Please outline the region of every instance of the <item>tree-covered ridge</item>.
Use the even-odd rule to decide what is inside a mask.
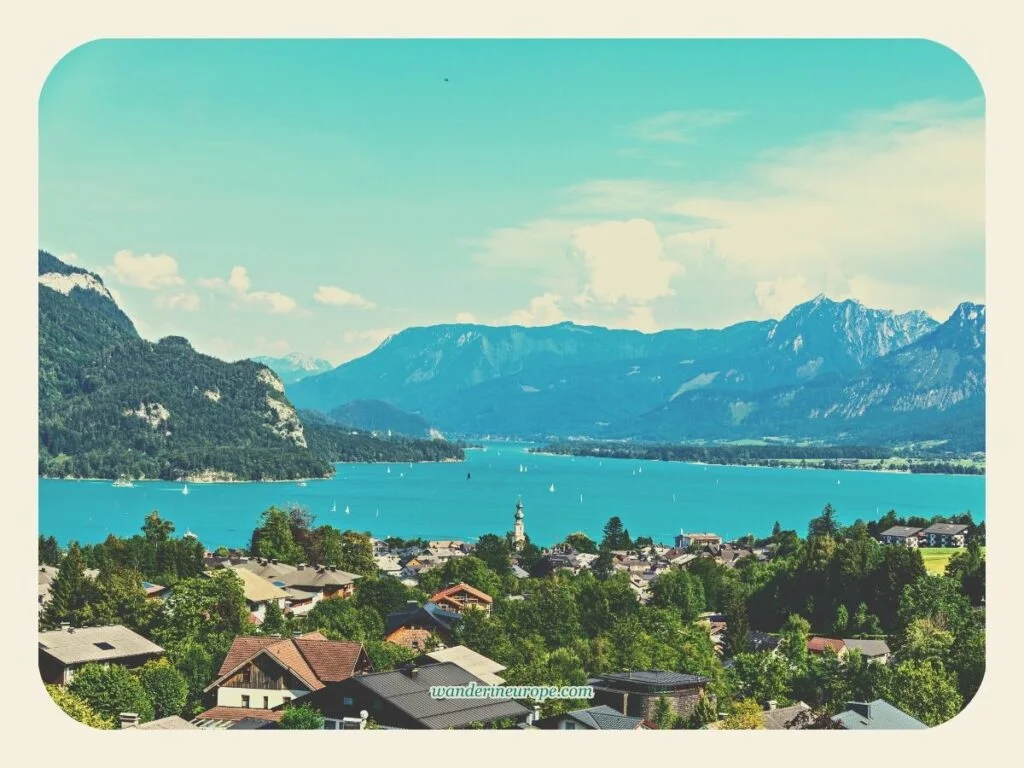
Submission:
[[[300,414],[305,426],[305,433],[310,450],[317,457],[333,463],[368,462],[421,462],[462,461],[465,457],[465,445],[438,439],[419,439],[400,436],[382,437],[357,429],[337,424],[319,413],[304,410]]]
[[[139,337],[132,324],[108,294],[99,277],[64,263],[40,250],[40,337],[39,474],[54,477],[141,478],[171,480],[274,480],[329,476],[332,461],[430,461],[461,457],[461,448],[427,441],[381,440],[324,423],[317,426],[311,447],[300,418],[286,396],[280,380],[267,366],[248,360],[228,363],[198,352],[182,337],[167,337],[154,344]],[[88,287],[61,281],[66,276],[87,281]]]

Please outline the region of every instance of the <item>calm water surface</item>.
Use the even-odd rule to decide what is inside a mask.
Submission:
[[[39,532],[55,536],[62,545],[73,538],[85,544],[101,541],[110,533],[126,537],[138,532],[145,514],[155,509],[174,522],[178,533],[193,532],[209,547],[245,545],[265,507],[299,502],[316,515],[317,523],[371,532],[375,536],[473,539],[485,533],[503,533],[511,529],[516,499],[522,496],[527,533],[536,544],[549,545],[578,530],[598,539],[606,519],[617,514],[633,536],[648,535],[667,542],[680,530],[713,531],[725,536],[768,535],[775,521],[804,533],[808,521],[830,502],[843,522],[877,517],[892,508],[902,515],[950,515],[970,510],[978,522],[985,518],[985,478],[980,476],[955,476],[693,465],[683,463],[570,457],[529,454],[526,445],[502,444],[468,452],[466,463],[422,464],[339,464],[334,478],[297,483],[235,483],[190,485],[186,496],[181,484],[155,481],[136,483],[134,488],[113,488],[110,481],[39,480]]]

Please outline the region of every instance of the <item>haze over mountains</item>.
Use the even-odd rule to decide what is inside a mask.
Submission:
[[[984,449],[985,307],[965,302],[941,324],[921,311],[902,313],[868,308],[853,300],[838,302],[820,296],[794,308],[779,321],[745,322],[722,329],[665,331],[652,334],[563,323],[547,327],[489,326],[458,324],[411,328],[394,335],[369,354],[324,373],[306,377],[287,389],[296,406],[328,413],[355,401],[378,400],[417,416],[448,434],[531,438],[574,437],[650,440],[728,440],[773,437],[841,443],[895,443],[939,440],[963,450]]]

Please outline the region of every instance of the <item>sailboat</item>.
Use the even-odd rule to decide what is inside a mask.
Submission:
[[[581,492],[580,497],[580,502],[582,505],[583,501],[583,495]]]
[[[188,488],[187,484],[185,484],[182,489],[181,493],[184,495],[188,495],[190,492]]]
[[[389,465],[387,468],[387,474],[389,474],[391,473],[391,469]]]
[[[346,514],[350,514],[350,508],[347,504],[344,511],[345,513]]]
[[[307,485],[308,484],[304,481],[300,481],[297,483],[298,487],[306,487]]]
[[[333,513],[335,513],[337,512],[337,508],[336,501],[332,504],[331,510],[329,510]]]
[[[184,538],[193,538],[193,539],[197,538],[195,534],[193,533],[188,529],[186,529],[186,531],[184,535]]]
[[[555,492],[555,485],[552,483],[549,488],[549,492]]]
[[[122,475],[116,480],[112,483],[112,487],[125,488],[130,488],[134,487],[133,482],[129,479]]]

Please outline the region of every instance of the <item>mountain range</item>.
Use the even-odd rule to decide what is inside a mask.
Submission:
[[[437,460],[461,457],[461,448],[439,440],[385,440],[316,418],[308,435],[304,420],[286,396],[284,383],[268,366],[249,360],[228,363],[196,352],[185,338],[173,336],[153,342],[141,338],[98,275],[63,262],[39,250],[39,473],[44,476],[109,478],[123,476],[183,480],[270,480],[328,476],[335,460]]]
[[[723,329],[664,331],[652,334],[565,323],[543,327],[456,324],[411,328],[391,336],[369,354],[291,385],[287,393],[298,407],[330,413],[356,401],[377,400],[415,416],[450,435],[519,437],[525,439],[578,438],[689,441],[721,441],[769,437],[837,443],[883,444],[940,441],[962,450],[984,450],[985,307],[966,302],[941,324],[922,311],[900,313],[820,296],[797,306],[778,321],[743,322]]]
[[[261,356],[250,358],[255,362],[262,364],[271,369],[286,386],[293,384],[309,376],[331,370],[333,366],[328,361],[299,353],[291,353],[281,358]]]

